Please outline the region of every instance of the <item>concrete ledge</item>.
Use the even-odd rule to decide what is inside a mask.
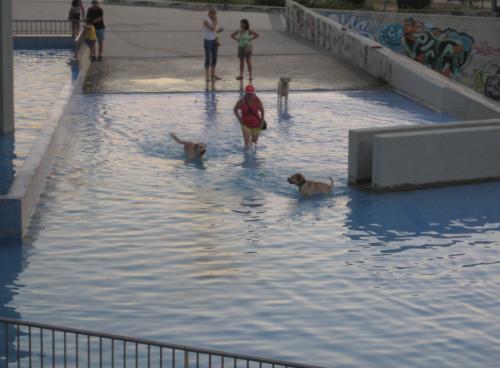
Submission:
[[[372,189],[383,190],[408,189],[434,185],[454,184],[500,178],[500,135],[500,125],[495,126],[472,127],[386,134],[376,135],[373,142],[373,166]]]
[[[52,167],[54,157],[60,142],[64,139],[63,119],[64,113],[70,103],[74,94],[81,92],[82,84],[89,66],[89,49],[84,46],[75,56],[74,64],[79,68],[79,76],[73,81],[66,83],[51,109],[48,120],[42,129],[29,154],[23,165],[18,171],[10,189],[6,195],[0,197],[0,234],[0,239],[21,239],[29,223],[32,214],[44,186],[46,178]]]
[[[453,129],[472,128],[495,126],[500,126],[500,119],[488,119],[484,120],[467,121],[455,123],[435,124],[427,124],[411,126],[401,126],[382,128],[370,128],[350,130],[349,135],[348,162],[348,179],[350,184],[360,184],[372,180],[373,145],[374,137],[382,134],[399,133],[415,133],[423,131],[431,131],[438,130],[445,131]]]
[[[66,49],[73,50],[75,43],[73,37],[69,36],[54,36],[32,35],[15,35],[14,38],[14,49],[18,50],[21,49],[31,50],[54,49]]]
[[[203,10],[207,10],[209,6],[211,6],[221,10],[239,11],[258,12],[281,13],[285,11],[284,7],[250,5],[228,4],[224,5],[222,0],[220,3],[203,3],[162,0],[104,0],[104,4],[111,5],[142,6],[153,7],[174,8],[199,11]]]

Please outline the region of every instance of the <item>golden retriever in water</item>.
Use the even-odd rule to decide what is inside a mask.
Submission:
[[[182,144],[188,160],[193,160],[202,158],[206,151],[206,144],[198,142],[193,142],[180,140],[174,133],[170,133],[171,136],[177,143]]]
[[[330,176],[330,184],[319,182],[310,181],[306,180],[304,176],[299,173],[297,173],[286,179],[289,184],[293,184],[298,186],[300,194],[307,197],[316,194],[323,194],[330,193],[333,187],[333,180]]]

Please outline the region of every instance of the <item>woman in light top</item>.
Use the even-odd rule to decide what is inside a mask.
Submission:
[[[238,77],[235,78],[238,80],[243,80],[244,66],[246,60],[249,76],[249,80],[252,80],[252,69],[251,58],[253,50],[252,44],[251,42],[259,36],[257,33],[250,29],[249,22],[247,19],[242,19],[240,22],[240,29],[232,33],[230,37],[238,42],[238,56],[240,60],[240,73]]]
[[[223,31],[223,29],[218,27],[217,14],[215,9],[211,8],[208,12],[208,17],[204,20],[203,25],[204,51],[205,49],[205,73],[207,81],[212,80],[217,80],[222,79],[215,74],[215,69],[217,62],[218,42],[217,38],[217,34]]]

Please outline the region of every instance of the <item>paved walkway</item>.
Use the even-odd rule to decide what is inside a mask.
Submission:
[[[224,80],[206,86],[204,75],[201,24],[207,12],[176,9],[104,5],[105,20],[108,30],[103,62],[92,65],[86,87],[87,91],[103,93],[124,92],[160,92],[217,90],[230,91],[240,90],[240,83],[234,79],[238,74],[237,43],[228,36],[238,28],[240,19],[248,18],[252,27],[260,36],[254,43],[254,84],[258,90],[275,90],[279,76],[290,76],[292,80],[291,88],[295,90],[330,89],[358,89],[376,86],[377,82],[366,73],[289,37],[285,29],[285,18],[280,14],[219,11],[219,22],[225,30],[220,37],[221,45],[217,72]],[[30,0],[15,0],[14,19],[66,19],[68,10],[67,0],[40,1]],[[87,7],[89,1],[83,1]]]

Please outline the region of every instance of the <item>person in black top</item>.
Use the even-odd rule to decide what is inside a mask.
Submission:
[[[92,6],[88,9],[86,17],[89,20],[91,20],[95,28],[98,41],[98,61],[102,61],[103,44],[105,37],[105,27],[103,19],[103,11],[99,4],[98,0],[92,0]]]

